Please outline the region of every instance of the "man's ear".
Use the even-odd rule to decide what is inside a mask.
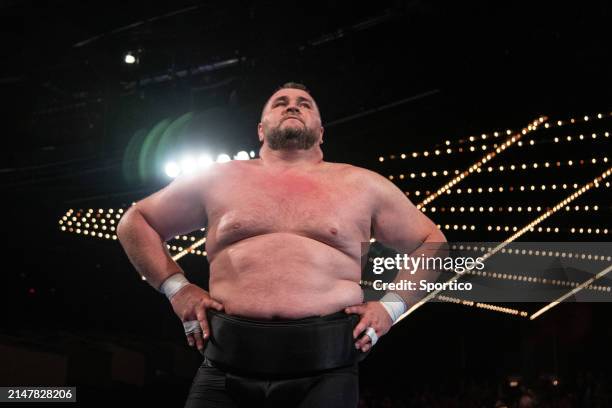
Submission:
[[[323,140],[324,128],[322,125],[320,128],[321,135],[320,136],[320,140],[319,144],[323,144]]]
[[[257,127],[257,130],[259,141],[263,143],[264,139],[263,124],[260,122]]]

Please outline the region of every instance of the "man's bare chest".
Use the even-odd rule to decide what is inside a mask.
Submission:
[[[218,185],[210,199],[205,200],[209,224],[209,238],[214,239],[216,244],[223,246],[254,236],[279,232],[291,233],[314,239],[333,246],[342,246],[348,241],[358,241],[368,239],[371,219],[371,207],[367,195],[357,183],[349,182],[340,178],[293,174],[275,175],[264,175],[255,173],[236,178]]]

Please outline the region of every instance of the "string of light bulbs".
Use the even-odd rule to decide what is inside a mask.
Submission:
[[[498,144],[496,143],[492,145],[483,144],[479,145],[470,145],[466,147],[460,147],[455,149],[449,148],[435,149],[431,151],[427,150],[420,152],[413,152],[408,154],[404,153],[397,155],[391,155],[387,158],[393,160],[397,158],[404,160],[410,158],[428,157],[430,156],[451,155],[458,153],[475,153],[481,151],[485,151],[497,148]],[[602,134],[591,133],[590,137],[583,134],[573,135],[569,135],[562,137],[555,137],[552,139],[542,139],[538,140],[532,139],[523,143],[523,141],[517,141],[517,147],[533,147],[552,142],[556,143],[563,142],[600,140],[596,138],[609,138],[609,131],[607,131]],[[385,157],[383,156],[379,156],[379,162],[385,162]],[[474,136],[470,136],[470,141],[474,140]]]
[[[521,317],[528,317],[528,312],[522,310],[506,307],[499,306],[481,302],[477,302],[469,300],[461,299],[449,296],[441,295],[434,296],[441,301],[446,302],[467,306],[475,307],[485,309],[496,312],[508,314]]]
[[[577,160],[571,159],[566,162],[557,161],[551,164],[550,162],[537,163],[525,163],[506,165],[501,165],[496,167],[488,166],[485,170],[490,173],[495,172],[536,169],[541,168],[551,168],[564,166],[583,165],[587,164],[608,163],[608,156],[604,156],[598,159],[594,157],[590,159],[581,159]],[[452,170],[436,170],[429,172],[412,173],[408,174],[401,173],[398,175],[389,175],[387,179],[392,180],[398,179],[400,180],[411,179],[419,179],[429,177],[435,177],[439,175],[444,176],[451,174],[459,175],[456,179],[463,180],[465,172],[458,169]],[[474,169],[475,173],[480,173],[484,171],[481,165]]]
[[[467,212],[490,212],[488,213],[497,212],[523,212],[523,206],[514,207],[512,206],[502,207],[496,207],[490,206],[486,207],[482,206],[476,207],[471,206],[467,208]],[[429,212],[448,212],[452,213],[457,212],[466,212],[466,207],[442,207],[422,207],[419,209],[423,212],[431,211]],[[569,211],[590,211],[598,211],[600,207],[597,205],[587,205],[581,206],[575,205],[574,207],[566,206],[564,210]],[[542,210],[542,206],[528,206],[524,208],[525,212],[532,212],[530,211],[538,212]]]
[[[605,119],[612,116],[612,112],[608,113],[597,113],[590,115],[585,115],[577,119],[573,118],[551,122],[547,122],[543,124],[544,128],[546,129],[576,124],[582,122]],[[488,138],[497,138],[505,133],[507,135],[511,134],[512,130],[508,129],[504,131],[497,131],[489,134],[484,133],[479,136],[470,136],[465,139],[458,139],[457,141],[445,140],[444,146],[459,145],[469,142],[473,142],[480,139],[485,140]],[[409,153],[391,154],[386,157],[384,156],[379,156],[379,162],[383,162],[386,160],[392,160],[397,158],[404,159],[422,157],[420,156],[426,157],[432,153],[430,151],[416,152],[417,151]],[[443,148],[439,146],[435,146],[433,151],[434,155],[440,155],[445,152],[448,154],[453,154],[452,149],[449,153],[448,148]],[[605,137],[609,136],[609,132],[605,132]],[[440,153],[435,153],[436,149]],[[474,150],[478,149],[475,145]]]
[[[601,254],[582,253],[567,251],[553,251],[549,249],[545,250],[545,249],[506,248],[504,247],[498,250],[498,246],[491,246],[487,244],[481,244],[475,243],[474,245],[466,244],[459,244],[453,243],[450,248],[453,250],[465,250],[486,253],[484,254],[489,254],[494,251],[504,254],[511,254],[529,256],[550,257],[557,258],[559,257],[571,259],[573,258],[594,261],[608,262],[612,261],[612,256]]]
[[[478,271],[473,271],[467,270],[463,273],[467,275],[479,276],[492,279],[514,281],[555,286],[570,287],[577,287],[581,285],[580,282],[557,279],[550,279],[526,275],[520,275],[496,272]],[[588,285],[586,288],[593,291],[606,292],[611,292],[612,290],[611,286],[601,285]]]
[[[507,186],[469,187],[464,189],[458,188],[453,191],[451,188],[446,191],[446,195],[455,194],[460,194],[464,193],[469,194],[499,193],[506,192],[528,192],[538,190],[565,190],[571,188],[578,189],[578,183],[565,183],[561,184],[549,184],[533,185]],[[426,196],[432,193],[428,190],[424,191],[418,190],[412,191],[414,192],[405,191],[406,196],[414,195],[419,196],[422,194]],[[610,182],[606,181],[603,187],[610,188]]]

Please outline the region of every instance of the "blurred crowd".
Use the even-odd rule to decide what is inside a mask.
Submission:
[[[510,377],[496,381],[489,379],[467,379],[455,384],[410,384],[397,390],[390,390],[380,387],[363,384],[360,394],[359,408],[603,408],[612,407],[612,382],[608,374],[587,371],[578,373],[572,378],[559,378],[545,374],[532,380],[525,380],[519,377]]]

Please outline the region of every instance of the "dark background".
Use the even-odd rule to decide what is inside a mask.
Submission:
[[[446,139],[463,146],[470,135],[520,129],[543,114],[555,121],[604,113],[604,119],[535,132],[530,137],[539,143],[533,150],[513,148],[497,164],[582,159],[587,163],[540,173],[476,175],[464,186],[587,183],[611,166],[601,161],[609,150],[609,139],[582,144],[554,144],[552,137],[610,131],[612,65],[609,30],[611,7],[608,2],[524,3],[381,1],[365,5],[341,2],[305,3],[234,1],[145,3],[60,1],[51,3],[4,1],[0,7],[2,19],[0,85],[4,131],[0,177],[3,183],[4,257],[0,349],[0,385],[78,385],[84,405],[94,405],[99,395],[112,402],[121,396],[142,402],[163,400],[180,407],[201,357],[185,345],[181,326],[164,298],[139,279],[117,242],[87,238],[58,230],[58,220],[70,209],[123,208],[170,182],[161,170],[164,161],[191,149],[206,149],[214,154],[259,149],[255,130],[263,103],[285,81],[303,82],[310,88],[320,107],[326,129],[324,149],[326,160],[353,163],[387,175],[439,169],[465,169],[484,154],[450,155],[410,161],[397,160],[397,154],[445,148]],[[406,319],[376,346],[376,351],[361,367],[364,394],[379,402],[384,395],[452,395],[454,387],[486,389],[488,407],[510,374],[534,385],[544,375],[556,376],[581,398],[580,378],[593,378],[609,387],[610,306],[606,303],[561,305],[535,321],[479,309],[440,303],[428,305]],[[610,196],[608,187],[584,195],[575,204],[599,204],[599,212],[560,212],[545,223],[562,228],[558,234],[531,232],[520,239],[530,241],[608,241],[609,234],[570,234],[569,227],[610,228]],[[477,225],[477,231],[443,230],[450,241],[501,241],[512,233],[486,230],[488,225],[525,225],[539,213],[444,214],[427,214],[437,223]],[[549,209],[572,191],[441,197],[435,205],[539,205]],[[189,113],[188,123],[174,133],[167,149],[156,156],[137,156],[147,134],[163,121],[174,121]],[[449,181],[451,177],[395,182],[405,191],[421,190],[422,197]],[[207,266],[203,257],[187,256],[181,262],[191,279],[206,286]],[[126,51],[138,51],[139,63],[129,67],[122,61]],[[532,312],[542,305],[522,305]],[[598,165],[589,166],[587,161],[596,156]]]

